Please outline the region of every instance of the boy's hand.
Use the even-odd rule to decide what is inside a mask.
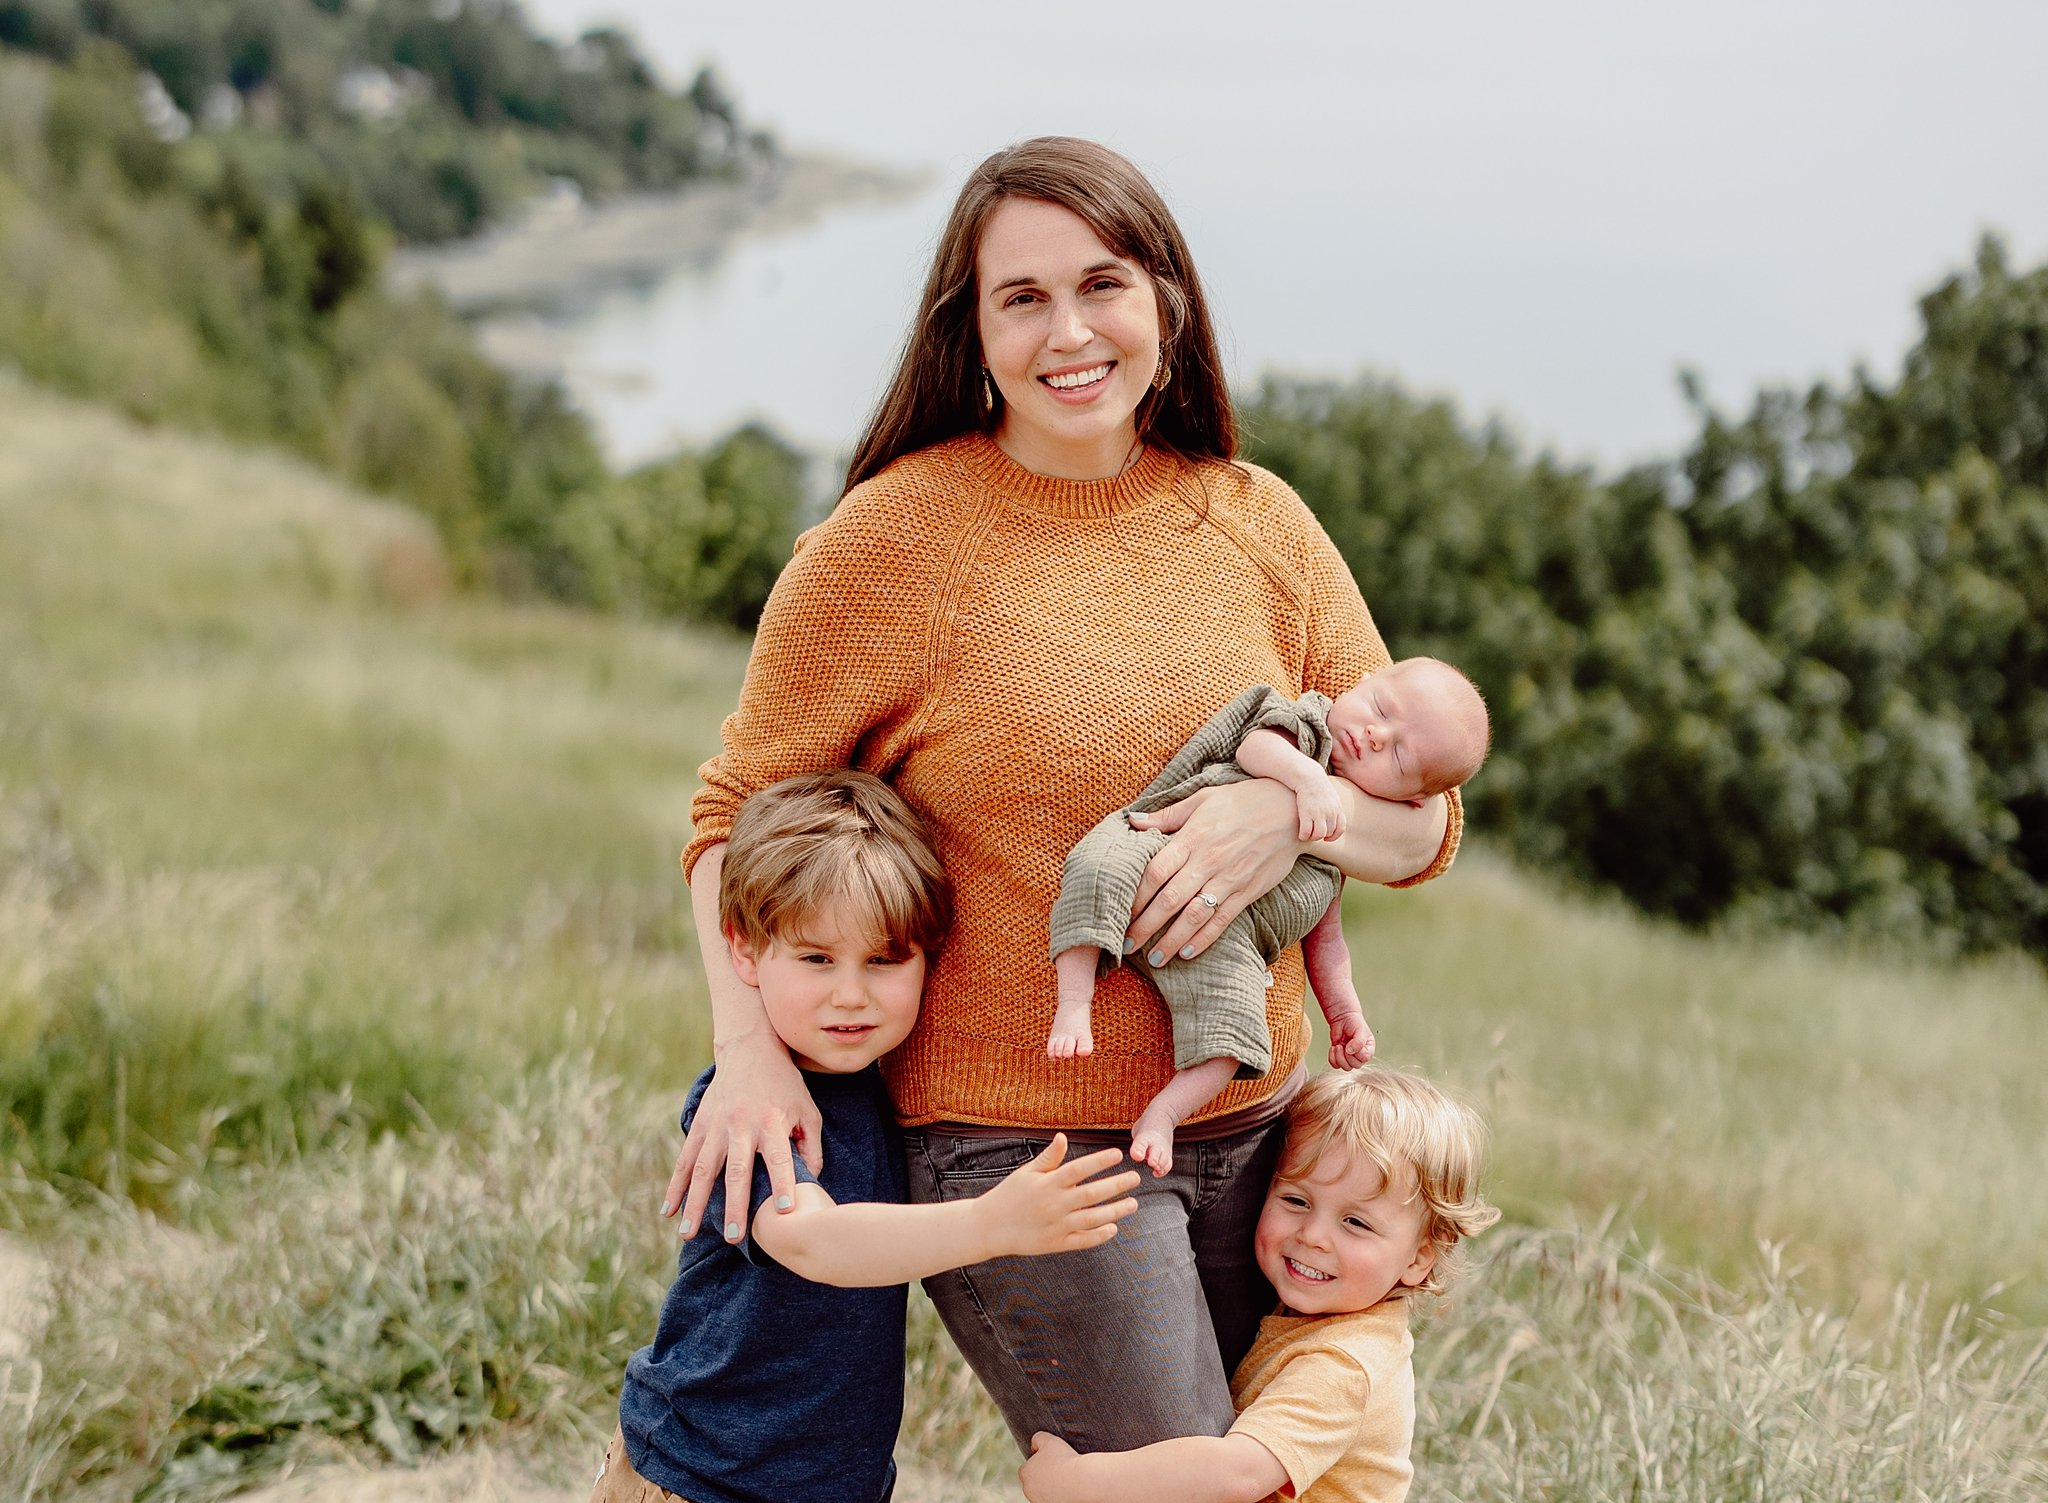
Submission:
[[[1324,774],[1296,789],[1297,838],[1304,841],[1324,841],[1339,839],[1346,830],[1345,809],[1332,777]]]
[[[1029,1503],[1062,1503],[1076,1496],[1074,1490],[1079,1461],[1078,1454],[1062,1439],[1048,1432],[1033,1433],[1031,1440],[1031,1454],[1019,1472],[1020,1485]]]
[[[1117,1221],[1137,1210],[1137,1203],[1126,1194],[1140,1181],[1137,1171],[1091,1179],[1122,1160],[1123,1151],[1113,1146],[1064,1163],[1068,1140],[1057,1133],[1043,1151],[973,1203],[988,1250],[986,1256],[1027,1255],[1091,1249],[1115,1237]]]

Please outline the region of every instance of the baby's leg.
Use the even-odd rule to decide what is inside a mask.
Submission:
[[[1092,1054],[1092,1001],[1101,951],[1093,946],[1077,945],[1060,953],[1054,960],[1058,981],[1058,1002],[1047,1049],[1049,1058],[1062,1059]]]
[[[1150,1166],[1156,1177],[1164,1177],[1172,1168],[1175,1130],[1186,1118],[1214,1099],[1236,1075],[1239,1062],[1228,1057],[1217,1057],[1177,1071],[1165,1087],[1151,1101],[1135,1122],[1130,1158]]]
[[[1377,1044],[1364,1016],[1352,973],[1351,960],[1341,923],[1341,888],[1338,896],[1303,940],[1304,958],[1310,984],[1328,1023],[1331,1042],[1329,1061],[1332,1068],[1349,1069],[1365,1064],[1371,1060]]]

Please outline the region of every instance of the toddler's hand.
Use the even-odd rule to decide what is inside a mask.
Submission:
[[[1068,1145],[1064,1134],[1056,1134],[1044,1150],[974,1202],[990,1256],[1039,1254],[1095,1248],[1116,1236],[1116,1222],[1136,1211],[1137,1202],[1126,1195],[1140,1180],[1136,1171],[1091,1179],[1124,1159],[1121,1149],[1111,1147],[1063,1163]]]
[[[1324,841],[1342,837],[1346,827],[1344,807],[1333,780],[1327,774],[1296,792],[1298,839]]]
[[[1019,1472],[1020,1485],[1029,1503],[1062,1503],[1074,1497],[1078,1455],[1064,1440],[1048,1432],[1033,1433],[1031,1441],[1031,1454]]]

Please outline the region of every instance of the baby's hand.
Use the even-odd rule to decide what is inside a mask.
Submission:
[[[1326,773],[1296,791],[1298,839],[1324,841],[1342,837],[1346,827],[1344,807],[1333,779]]]
[[[1137,1203],[1126,1194],[1140,1181],[1136,1170],[1092,1179],[1124,1158],[1121,1150],[1112,1146],[1064,1163],[1068,1143],[1064,1134],[1056,1134],[1045,1150],[974,1202],[987,1244],[987,1256],[1028,1255],[1088,1249],[1102,1245],[1117,1234],[1116,1222],[1136,1211]]]
[[[1354,1004],[1350,1009],[1332,1014],[1328,1018],[1331,1042],[1328,1061],[1332,1068],[1353,1069],[1370,1062],[1376,1050],[1376,1040],[1360,1009]]]

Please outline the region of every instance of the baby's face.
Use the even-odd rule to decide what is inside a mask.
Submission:
[[[1376,797],[1400,801],[1417,799],[1438,777],[1438,770],[1450,762],[1450,741],[1455,711],[1448,703],[1440,665],[1406,659],[1364,679],[1334,701],[1328,720],[1333,742],[1329,771]]]

